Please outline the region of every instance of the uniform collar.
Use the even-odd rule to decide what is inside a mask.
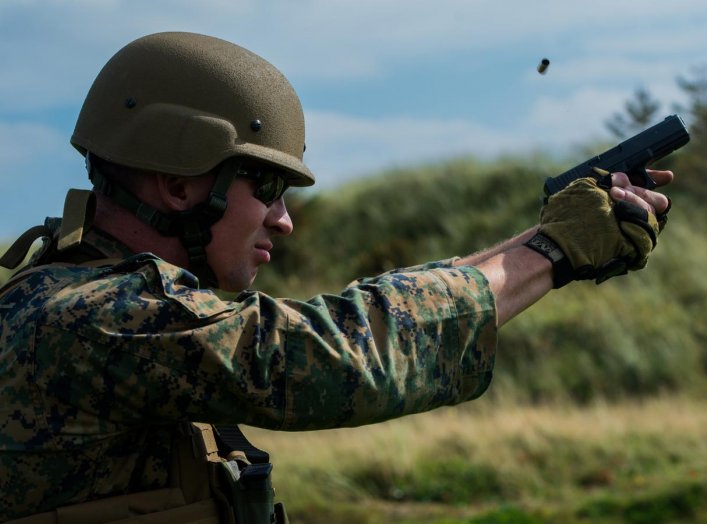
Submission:
[[[108,233],[94,226],[85,233],[81,243],[81,247],[86,247],[91,248],[99,253],[105,258],[118,258],[122,259],[127,258],[135,254],[128,246]]]

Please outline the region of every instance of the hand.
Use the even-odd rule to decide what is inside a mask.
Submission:
[[[574,181],[566,188],[550,197],[541,214],[541,223],[539,234],[528,242],[527,246],[543,254],[553,262],[553,287],[561,287],[572,280],[593,279],[600,283],[611,277],[642,268],[646,265],[648,256],[656,244],[657,236],[661,229],[656,212],[663,216],[669,207],[669,200],[658,193],[631,185],[626,174],[617,173],[612,176],[612,187],[609,192],[599,186],[595,178],[585,178]],[[662,186],[672,180],[672,172],[651,172]]]

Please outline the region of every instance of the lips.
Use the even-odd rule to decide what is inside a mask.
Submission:
[[[264,242],[259,242],[255,244],[255,248],[261,250],[270,251],[274,248],[272,242],[268,241],[262,241]]]
[[[257,258],[259,262],[264,263],[268,263],[271,258],[270,249],[271,251],[274,245],[270,242],[262,242],[255,245],[256,258]]]

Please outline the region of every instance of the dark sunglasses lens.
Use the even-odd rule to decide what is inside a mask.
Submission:
[[[267,205],[271,204],[282,196],[288,187],[287,183],[283,178],[276,174],[272,173],[261,175],[263,176],[258,181],[254,193],[255,198]]]

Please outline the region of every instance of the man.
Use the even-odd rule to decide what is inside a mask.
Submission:
[[[142,522],[140,515],[149,514],[150,522],[285,522],[284,511],[272,504],[267,457],[219,424],[247,424],[281,430],[302,430],[367,424],[477,398],[489,386],[498,328],[550,291],[577,279],[602,279],[644,266],[664,222],[669,203],[664,195],[632,186],[624,174],[613,174],[607,191],[591,179],[582,179],[549,199],[538,226],[481,253],[400,270],[351,283],[339,296],[317,296],[306,302],[274,298],[249,290],[261,266],[269,262],[273,240],[294,230],[282,196],[289,186],[310,186],[315,178],[303,163],[304,121],[300,102],[287,80],[270,64],[245,49],[219,39],[188,33],[159,33],[136,40],[119,51],[100,72],[85,100],[71,142],[85,157],[94,192],[69,191],[63,219],[51,219],[21,236],[0,262],[12,268],[20,263],[35,238],[45,237],[44,248],[0,290],[0,519],[24,522]],[[209,288],[242,292],[235,301],[220,300]],[[671,182],[671,172],[651,172],[659,186]]]

